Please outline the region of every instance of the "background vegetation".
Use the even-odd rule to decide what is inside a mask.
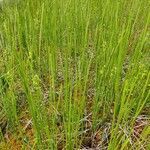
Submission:
[[[24,0],[1,4],[0,17],[0,114],[1,136],[0,149],[65,149],[69,150],[86,148],[115,150],[119,149],[123,150],[132,149],[150,149],[150,128],[149,124],[150,106],[150,45],[149,41],[150,9],[149,0]]]

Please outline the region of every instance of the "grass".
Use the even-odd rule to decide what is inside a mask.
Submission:
[[[149,41],[150,9],[148,0],[121,0],[119,1],[109,0],[43,0],[25,0],[11,3],[2,3],[0,12],[0,73],[0,106],[2,114],[5,114],[5,120],[7,123],[6,132],[1,132],[1,136],[0,149],[65,149],[69,150],[74,149],[92,148],[113,150],[122,149],[149,149],[150,145],[149,142],[150,132],[149,121],[150,113],[149,109],[150,105],[150,45]]]

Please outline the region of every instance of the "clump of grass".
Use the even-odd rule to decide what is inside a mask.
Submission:
[[[24,0],[10,4],[3,4],[1,8],[0,17],[1,24],[0,29],[0,79],[1,81],[0,98],[8,123],[7,132],[11,131],[12,136],[19,132],[17,138],[21,143],[21,148],[27,148],[27,145],[34,149],[80,149],[84,148],[111,149],[144,149],[148,148],[149,127],[149,110],[143,111],[149,107],[150,101],[149,82],[150,84],[149,59],[148,29],[150,20],[149,8],[147,5],[147,0],[140,1],[140,0],[131,1],[125,0],[116,1],[108,0],[103,1],[93,0],[55,0],[51,1],[47,0]],[[140,131],[137,127],[137,118],[141,115],[146,116],[145,122]],[[32,136],[26,136],[29,125],[32,130]],[[23,128],[22,118],[29,118],[26,124]],[[25,111],[29,112],[29,116],[20,116]],[[138,122],[139,127],[143,120]],[[4,79],[8,86],[3,83]]]

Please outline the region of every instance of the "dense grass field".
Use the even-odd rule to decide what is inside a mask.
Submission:
[[[0,150],[104,150],[150,150],[150,31],[150,0],[17,0],[6,2],[7,0],[0,3]]]

